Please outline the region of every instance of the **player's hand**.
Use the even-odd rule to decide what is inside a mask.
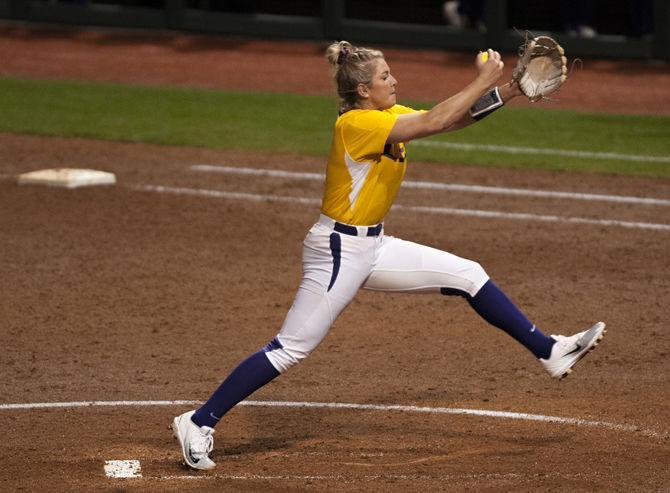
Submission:
[[[478,73],[478,77],[488,86],[492,86],[502,75],[504,64],[502,61],[500,53],[494,50],[490,49],[485,52],[478,53],[475,63]]]

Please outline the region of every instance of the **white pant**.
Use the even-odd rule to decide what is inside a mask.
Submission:
[[[365,236],[366,227],[356,227],[360,236],[356,236],[335,232],[333,228],[334,221],[324,215],[310,230],[304,242],[303,257],[303,278],[293,304],[276,339],[279,343],[265,353],[277,371],[283,372],[306,357],[319,345],[338,316],[351,301],[361,286],[366,289],[397,292],[440,292],[441,288],[456,289],[474,296],[490,278],[478,263],[429,247],[388,236]],[[337,265],[338,247],[339,251],[339,270]]]

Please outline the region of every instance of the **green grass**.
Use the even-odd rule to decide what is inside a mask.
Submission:
[[[152,88],[111,84],[0,79],[0,131],[82,137],[183,146],[294,151],[318,155],[327,151],[330,140],[330,123],[336,103],[328,98],[306,96],[227,92],[171,88]]]
[[[41,81],[0,78],[0,131],[58,136],[71,136],[172,145],[293,152],[322,156],[329,151],[332,124],[336,116],[336,99],[331,97],[171,88],[155,88],[109,84],[59,81]],[[559,149],[670,157],[670,117],[594,114],[552,109],[550,103],[536,108],[507,107],[478,124],[461,131],[422,140],[426,142],[434,141]],[[415,145],[410,148],[410,160],[433,161],[463,164],[604,172],[656,176],[670,176],[670,163],[503,153],[479,150],[467,151]],[[426,103],[406,103],[416,107],[428,107]]]

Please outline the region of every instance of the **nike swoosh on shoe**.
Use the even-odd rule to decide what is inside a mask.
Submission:
[[[194,457],[191,451],[190,447],[189,446],[188,452],[188,456],[191,461],[195,464],[196,464],[201,460],[199,459]]]
[[[565,354],[565,356],[567,356],[578,352],[582,350],[583,348],[584,347],[579,344],[576,344],[576,348],[573,350]]]

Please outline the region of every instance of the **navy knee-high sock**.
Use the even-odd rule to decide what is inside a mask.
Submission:
[[[463,295],[475,311],[488,322],[504,331],[528,349],[538,358],[548,358],[555,340],[545,335],[529,321],[526,317],[496,285],[489,279],[474,297],[460,291],[447,288],[442,288],[442,293],[446,295]]]
[[[258,389],[268,383],[280,374],[270,362],[264,350],[260,350],[250,356],[238,365],[236,369],[230,374],[211,396],[205,404],[198,409],[192,417],[192,421],[199,426],[215,427],[218,422],[231,408]]]

